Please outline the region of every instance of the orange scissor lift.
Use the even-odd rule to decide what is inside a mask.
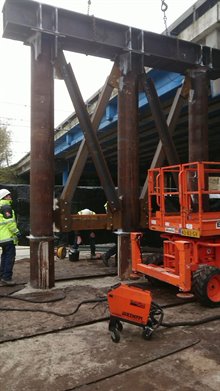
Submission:
[[[196,162],[172,166],[150,169],[148,173],[148,195],[149,229],[162,232],[163,244],[163,258],[160,265],[143,260],[140,247],[140,233],[131,233],[132,253],[132,268],[133,272],[142,274],[168,283],[178,287],[183,292],[193,291],[198,300],[204,305],[215,306],[220,304],[220,162]]]

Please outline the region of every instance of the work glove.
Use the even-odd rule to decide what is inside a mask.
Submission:
[[[18,232],[17,230],[16,235],[17,239],[18,239],[22,236],[19,230]]]
[[[18,238],[17,233],[18,232],[14,233],[12,237],[14,244],[14,245],[18,245]]]
[[[21,236],[20,230],[19,232],[18,230],[15,234],[14,240],[14,244],[17,245],[19,244],[19,240]]]

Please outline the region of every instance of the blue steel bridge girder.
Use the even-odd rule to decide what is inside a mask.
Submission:
[[[148,73],[148,77],[151,77],[154,81],[155,87],[157,91],[158,96],[163,100],[169,96],[175,94],[176,89],[182,85],[184,78],[181,74],[178,74],[173,72],[159,71],[152,70]],[[83,140],[84,136],[79,124],[76,124],[69,130],[55,141],[55,156],[58,157],[64,153],[71,150],[73,147]],[[106,107],[105,112],[100,123],[98,130],[100,132],[104,132],[116,126],[118,119],[117,100],[118,98],[116,94],[109,102]],[[146,109],[149,105],[148,100],[144,92],[139,92],[139,110]],[[73,114],[74,119],[76,114]],[[69,137],[68,135],[72,135]]]

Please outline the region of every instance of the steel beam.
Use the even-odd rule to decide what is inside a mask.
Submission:
[[[100,229],[104,230],[108,229],[108,218],[107,214],[84,215],[82,215],[74,214],[76,215],[71,215],[72,229],[72,231],[90,230],[94,230],[94,229],[98,230]]]
[[[88,230],[110,230],[118,228],[120,228],[120,220],[119,215],[115,214],[107,213],[103,214],[87,215],[71,215],[72,229],[73,231]]]
[[[41,36],[41,56],[36,60],[35,49],[32,45],[31,68],[31,160],[30,181],[30,282],[33,287],[44,289],[52,288],[54,285],[54,276],[53,221],[53,200],[54,178],[54,135],[53,131],[54,127],[54,91],[53,70],[51,54],[51,38],[47,36]]]
[[[86,15],[50,6],[33,1],[25,0],[13,1],[15,0],[6,0],[3,10],[3,36],[6,38],[19,40],[28,44],[30,38],[34,32],[42,32],[54,36],[55,52],[58,44],[64,50],[72,51],[107,58],[114,60],[119,54],[131,52],[138,54],[143,59],[143,65],[154,68],[183,73],[190,68],[202,66],[206,66],[209,72],[209,77],[214,79],[220,77],[220,50],[177,39],[176,38],[145,31],[135,28]]]

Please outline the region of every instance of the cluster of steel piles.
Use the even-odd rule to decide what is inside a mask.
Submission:
[[[170,164],[177,164],[179,160],[172,136],[183,103],[188,96],[189,114],[189,161],[208,160],[207,138],[208,134],[207,118],[208,112],[208,80],[220,77],[220,51],[192,43],[126,26],[27,0],[18,1],[6,0],[3,10],[4,24],[3,37],[22,41],[31,46],[31,132],[30,221],[31,231],[30,235],[31,265],[30,282],[33,287],[50,288],[54,286],[53,226],[54,219],[53,206],[54,172],[54,82],[53,77],[55,68],[64,80],[75,108],[84,137],[60,200],[60,206],[56,218],[63,231],[82,228],[82,221],[70,214],[70,203],[89,153],[92,158],[110,207],[108,215],[98,215],[88,222],[87,227],[95,229],[119,229],[122,234],[119,237],[119,275],[122,279],[128,276],[130,269],[129,232],[147,227],[144,206],[147,190],[147,181],[139,195],[138,93],[141,89],[145,92],[149,102],[160,139],[151,167],[162,163],[165,157]],[[105,85],[92,118],[90,119],[71,66],[66,63],[62,50],[67,50],[110,59],[114,62],[112,71]],[[113,183],[96,134],[103,112],[115,86],[118,90],[118,184]],[[183,73],[186,77],[183,87],[178,89],[168,118],[164,117],[154,84],[145,72],[145,67],[149,67]],[[83,219],[85,229],[87,222]]]

